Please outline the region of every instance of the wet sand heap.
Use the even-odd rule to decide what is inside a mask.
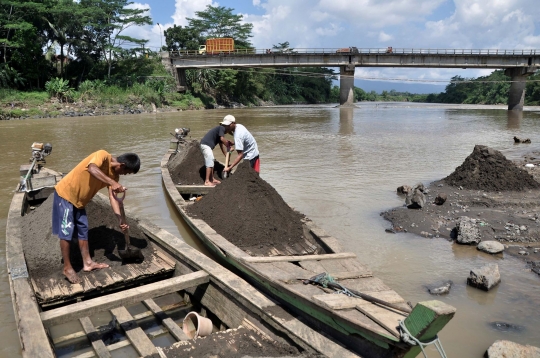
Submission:
[[[64,280],[62,272],[63,266],[59,240],[51,234],[51,219],[53,196],[51,195],[44,203],[26,215],[22,217],[21,232],[23,240],[23,248],[29,272],[33,278],[52,278]],[[122,261],[118,255],[117,248],[123,249],[125,245],[124,235],[119,228],[117,219],[106,201],[94,198],[86,207],[89,224],[89,249],[91,257],[97,262],[105,262],[119,272],[123,271]],[[155,250],[148,242],[145,235],[137,226],[137,221],[128,218],[129,230],[131,241],[131,245],[140,248],[145,258],[150,257]],[[82,269],[82,260],[77,240],[71,240],[71,263],[76,272],[82,277],[86,274]],[[97,275],[111,273],[110,268],[91,272]],[[139,264],[142,269],[151,264],[148,259]]]
[[[218,185],[207,195],[187,208],[188,213],[207,222],[215,231],[240,248],[255,255],[267,255],[270,248],[274,247],[286,253],[286,248],[305,242],[302,224],[303,215],[291,209],[273,187],[261,178],[249,165],[247,161],[241,163],[235,173]]]
[[[481,190],[490,192],[501,191],[522,191],[528,189],[535,189],[540,188],[540,184],[526,171],[517,167],[514,163],[507,159],[501,152],[482,145],[476,145],[473,151],[465,160],[462,165],[456,168],[456,170],[444,179],[447,184],[458,187],[460,186],[466,189],[477,190]]]
[[[196,139],[191,141],[187,141],[179,144],[179,152],[175,153],[170,159],[168,163],[168,168],[172,179],[175,184],[190,185],[195,185],[204,184],[205,173],[204,158],[200,149],[200,144]]]
[[[310,355],[300,354],[296,348],[286,344],[274,341],[241,326],[238,328],[214,333],[210,336],[198,338],[194,340],[184,341],[178,342],[163,350],[166,355],[172,357],[190,357],[194,358],[219,357],[235,358],[250,357],[315,357],[315,355]]]

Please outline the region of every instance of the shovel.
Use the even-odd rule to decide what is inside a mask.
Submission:
[[[225,167],[228,167],[230,162],[231,145],[227,145],[227,151],[225,161]],[[226,179],[228,177],[229,173],[230,172],[223,172],[222,177],[223,175],[223,179]]]
[[[118,250],[118,253],[121,259],[125,261],[132,261],[137,260],[139,261],[145,259],[140,249],[136,248],[130,248],[130,237],[127,229],[124,233],[126,245],[125,250]],[[126,193],[125,191],[121,193],[117,193],[113,192],[113,196],[117,201],[119,205],[121,216],[121,224],[127,224],[127,222],[124,209],[123,202],[125,198]]]

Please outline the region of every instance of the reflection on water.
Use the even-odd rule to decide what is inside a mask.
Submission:
[[[200,249],[200,243],[174,210],[164,194],[161,181],[160,160],[169,147],[170,131],[180,127],[191,128],[190,137],[198,140],[227,114],[232,113],[256,138],[261,155],[261,177],[270,183],[292,207],[304,213],[341,241],[346,250],[354,252],[390,287],[412,302],[432,300],[424,285],[441,280],[452,280],[454,284],[449,295],[435,298],[457,307],[457,314],[440,335],[449,357],[480,357],[496,339],[509,339],[524,344],[538,344],[540,337],[536,322],[540,321],[540,278],[526,269],[523,262],[511,257],[494,257],[478,252],[475,248],[456,245],[442,239],[427,239],[409,234],[388,234],[383,231],[389,224],[379,217],[380,212],[403,204],[403,199],[396,194],[397,186],[428,182],[448,176],[469,155],[476,144],[488,145],[515,159],[525,152],[540,149],[540,115],[536,112],[525,112],[516,119],[501,106],[497,109],[402,103],[362,104],[361,108],[336,108],[329,106],[299,106],[229,110],[195,111],[162,114],[85,118],[69,118],[0,122],[0,179],[3,184],[0,190],[0,356],[13,357],[20,354],[8,285],[4,250],[6,217],[13,190],[19,179],[19,165],[28,161],[32,141],[51,142],[54,148],[52,155],[47,158],[48,166],[66,173],[93,150],[105,149],[115,154],[134,151],[140,155],[142,162],[140,173],[120,179],[129,189],[125,205],[137,216],[146,218]],[[488,263],[498,263],[502,279],[501,285],[495,291],[485,292],[467,286],[465,282],[470,270]],[[491,329],[488,322],[501,321],[521,325],[524,331],[513,335]],[[514,146],[512,136],[531,138],[532,145]],[[216,151],[216,158],[222,160],[222,154]]]
[[[508,119],[508,123],[507,128],[510,129],[520,129],[521,120],[523,119],[523,111],[509,110],[511,111],[507,111]]]
[[[349,135],[354,134],[353,112],[354,108],[350,107],[341,107],[343,108],[339,108],[339,122],[340,126],[339,129],[339,133],[342,135]]]

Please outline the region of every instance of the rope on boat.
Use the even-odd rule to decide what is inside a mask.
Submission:
[[[322,285],[321,286],[327,289],[329,284],[332,284],[333,286],[337,286],[341,289],[333,293],[335,294],[344,294],[350,297],[361,298],[363,297],[357,295],[352,292],[335,280],[332,276],[325,272],[314,277],[310,280]]]
[[[412,346],[418,345],[420,347],[423,354],[425,358],[428,358],[427,354],[424,349],[424,347],[434,344],[438,352],[442,358],[447,358],[444,350],[442,344],[437,336],[432,340],[428,342],[422,342],[416,338],[412,335],[410,333],[406,327],[403,320],[399,320],[399,326],[401,330],[401,339],[406,343]]]
[[[401,339],[406,343],[412,346],[418,345],[420,347],[423,354],[425,358],[427,358],[427,354],[423,348],[433,344],[439,353],[442,358],[447,358],[446,354],[443,348],[442,344],[437,336],[432,340],[428,342],[422,342],[418,339],[411,335],[404,323],[404,320],[400,320],[399,323]],[[361,296],[357,295],[339,283],[331,276],[325,272],[311,278],[310,280],[319,284],[326,289],[330,283],[333,286],[337,286],[341,289],[335,292],[335,294],[344,294],[350,297],[361,298]]]

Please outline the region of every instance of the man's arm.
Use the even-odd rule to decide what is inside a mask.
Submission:
[[[231,169],[235,166],[243,159],[244,155],[243,151],[241,150],[237,150],[237,154],[238,154],[233,163],[228,167],[222,170],[227,172],[233,170]]]
[[[234,146],[235,143],[229,140],[227,140],[223,135],[222,137],[221,135],[219,144],[221,148],[224,155],[226,155],[226,153],[224,149],[225,146],[225,149],[228,145],[230,147]]]
[[[88,171],[92,176],[106,184],[114,191],[118,193],[118,192],[122,192],[128,189],[124,187],[117,182],[110,178],[102,172],[96,164],[90,163],[88,166]]]

